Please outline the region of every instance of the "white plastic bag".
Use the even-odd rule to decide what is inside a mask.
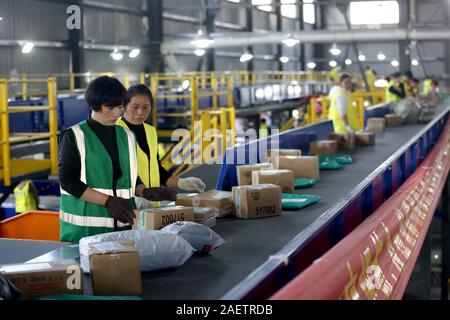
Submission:
[[[134,242],[139,252],[141,265],[141,271],[149,271],[182,266],[192,255],[195,250],[188,242],[181,237],[175,234],[151,230],[141,229],[108,233],[82,238],[79,243],[80,257],[80,263],[84,272],[89,273],[90,268],[89,263],[89,244],[99,242],[121,240],[130,240]]]
[[[177,234],[186,240],[197,252],[206,253],[210,253],[216,248],[225,243],[225,240],[207,226],[193,222],[187,221],[178,221],[163,228],[161,231],[173,234]]]

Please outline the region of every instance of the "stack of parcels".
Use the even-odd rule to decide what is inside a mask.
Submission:
[[[190,207],[198,207],[213,208],[218,209],[215,211],[216,217],[222,217],[234,214],[233,213],[233,205],[231,197],[231,192],[215,190],[210,190],[203,193],[182,194],[178,194],[175,204],[178,205]]]
[[[215,208],[201,207],[193,207],[194,213],[195,222],[201,224],[202,224],[210,228],[211,228],[216,225],[216,217],[219,216],[219,209]]]
[[[262,218],[280,215],[282,210],[281,203],[281,187],[271,184],[260,184],[262,185],[240,186],[236,186],[232,188],[233,202],[235,205],[235,211],[236,217],[246,219]]]
[[[91,282],[94,295],[113,296],[139,296],[142,292],[141,283],[140,260],[139,252],[133,242],[128,240],[121,240],[119,241],[110,241],[94,243],[89,244],[89,249],[88,253],[89,257]]]
[[[252,185],[267,184],[273,184],[281,187],[283,193],[294,193],[295,189],[295,176],[293,171],[289,170],[280,170],[271,169],[267,170],[256,171],[252,172]]]
[[[268,162],[272,163],[274,158],[278,156],[301,156],[302,154],[301,150],[299,149],[268,149],[265,161]]]
[[[367,123],[366,130],[367,130],[371,132],[385,132],[386,122],[385,118],[381,118],[375,117],[373,118],[369,118],[367,119]]]
[[[334,132],[330,134],[329,138],[336,141],[338,146],[338,149],[343,150],[351,150],[355,148],[355,135],[352,133],[338,133]]]
[[[83,272],[80,266],[75,260],[61,260],[59,261],[43,262],[0,265],[0,273],[5,277],[22,292],[21,299],[29,299],[60,294],[72,294],[83,295]]]
[[[178,221],[194,221],[195,219],[193,208],[189,207],[180,206],[176,205],[177,206],[165,206],[150,208],[149,209],[135,210],[136,216],[133,226],[134,229],[140,229],[157,230],[162,228],[168,225]]]
[[[386,122],[386,126],[389,127],[395,127],[402,126],[403,122],[402,118],[399,116],[395,114],[386,114],[385,116]]]
[[[338,150],[338,145],[336,140],[317,140],[319,141],[314,141],[310,143],[310,154],[313,155],[321,155],[336,154]]]
[[[259,171],[265,169],[269,169],[273,166],[269,163],[260,163],[262,164],[242,165],[236,166],[237,178],[238,184],[239,186],[246,185],[251,185],[252,183],[252,172],[255,171]]]
[[[319,158],[316,156],[280,156],[275,158],[274,167],[277,169],[282,169],[289,170],[293,171],[295,178],[302,178],[320,180],[319,162]]]

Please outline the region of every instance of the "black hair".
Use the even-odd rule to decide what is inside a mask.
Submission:
[[[400,72],[396,72],[392,74],[391,77],[392,78],[398,78],[402,76]]]
[[[104,104],[110,107],[114,107],[127,104],[129,100],[129,95],[126,89],[118,79],[111,77],[105,76],[101,76],[90,82],[85,92],[85,99],[87,103],[92,110],[97,112],[101,110],[101,106]]]
[[[415,78],[414,77],[411,71],[409,70],[408,70],[404,72],[404,75],[409,79]]]
[[[351,79],[351,75],[347,74],[348,73],[344,73],[340,75],[339,82],[341,82],[347,79]]]
[[[143,95],[149,98],[151,107],[153,107],[154,103],[154,101],[152,93],[149,87],[144,84],[137,84],[129,87],[128,92],[130,99],[135,96],[138,95]]]
[[[417,84],[421,84],[420,83],[419,79],[415,78],[413,78],[413,82]]]

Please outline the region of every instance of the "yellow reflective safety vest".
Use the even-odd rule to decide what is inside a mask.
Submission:
[[[158,155],[158,139],[156,130],[153,126],[143,123],[146,135],[146,140],[148,144],[150,152],[150,159],[137,143],[137,151],[138,173],[139,176],[146,187],[160,187],[160,176],[158,163],[157,159]],[[120,118],[116,123],[116,124],[125,128],[128,128],[127,124]],[[152,206],[160,206],[160,202],[155,202],[151,202]]]
[[[376,77],[372,69],[370,69],[365,71],[365,76],[367,81],[370,88],[373,88],[375,85]]]
[[[36,189],[34,185],[31,180],[26,180],[21,182],[20,182],[18,186],[14,188],[14,192],[16,207],[16,213],[21,213],[33,210],[37,210],[38,201],[38,197]]]
[[[333,122],[334,131],[337,133],[346,133],[348,132],[344,122],[338,111],[336,101],[337,97],[341,95],[346,95],[347,99],[347,113],[346,115],[349,126],[351,127],[353,131],[357,131],[361,129],[358,119],[356,108],[353,106],[352,101],[350,95],[346,93],[343,89],[338,90],[332,95],[331,100],[329,113],[329,117]]]
[[[398,86],[393,84],[391,80],[386,88],[386,101],[388,102],[392,102],[397,103],[401,101],[403,99],[398,96],[390,92],[389,89],[392,87],[396,87],[398,90],[399,88]]]
[[[333,80],[335,84],[338,84],[339,82],[339,75],[341,71],[341,67],[340,66],[336,66],[330,71],[329,78]]]
[[[425,96],[430,94],[432,90],[432,81],[431,79],[427,79],[423,81],[423,95],[425,95]]]

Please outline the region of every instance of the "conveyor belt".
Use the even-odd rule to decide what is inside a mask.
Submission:
[[[64,243],[59,242],[39,241],[25,240],[3,239],[0,238],[0,264],[22,263],[44,254],[48,252],[68,245]]]
[[[302,192],[315,194],[324,197],[321,202],[311,207],[298,211],[283,212],[282,216],[278,217],[255,220],[242,220],[234,218],[220,219],[214,230],[226,240],[225,244],[208,256],[194,256],[181,267],[176,269],[159,271],[143,274],[143,299],[219,299],[232,288],[264,262],[268,257],[276,252],[352,189],[414,135],[425,125],[409,125],[404,127],[394,128],[388,128],[386,132],[377,134],[376,146],[370,147],[360,147],[350,153],[354,160],[354,164],[345,167],[340,171],[321,171],[321,181],[313,188]],[[201,167],[190,173],[213,183],[210,172]]]

